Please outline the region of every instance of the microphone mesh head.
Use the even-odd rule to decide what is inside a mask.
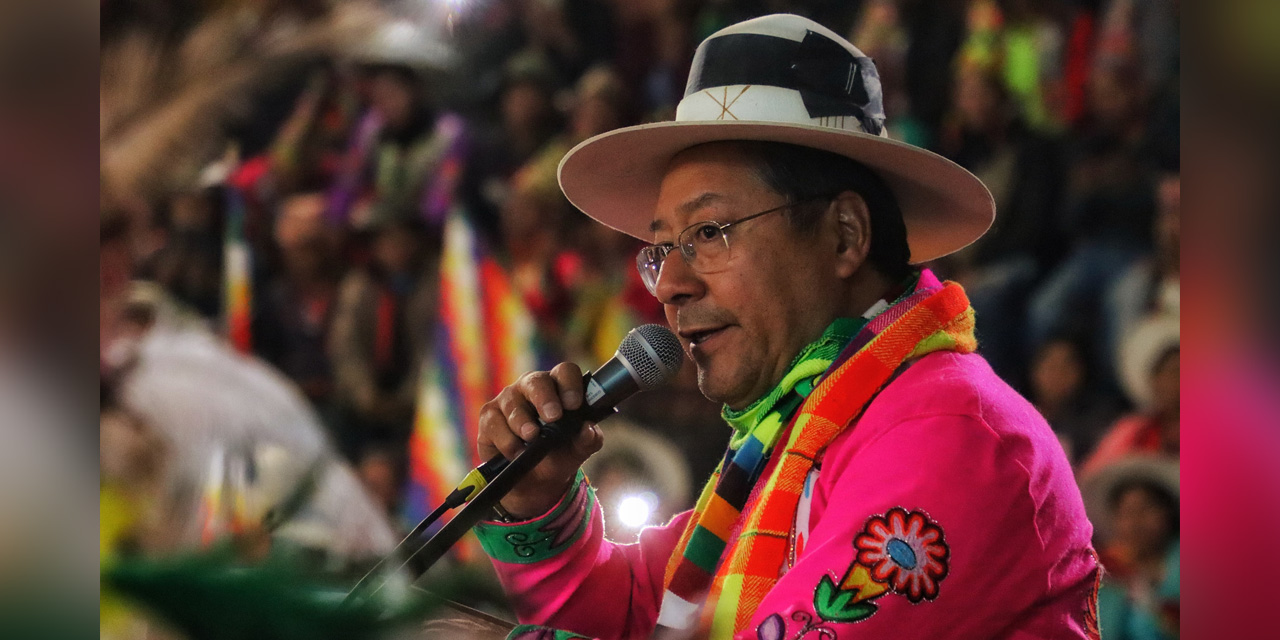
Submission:
[[[677,338],[670,330],[663,326],[655,324],[648,324],[636,328],[629,332],[618,349],[617,354],[640,378],[639,382],[642,389],[651,389],[672,379],[683,364],[683,351]]]

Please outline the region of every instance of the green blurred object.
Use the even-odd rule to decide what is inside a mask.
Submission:
[[[0,639],[80,640],[98,637],[96,630],[98,619],[92,598],[79,595],[68,595],[66,585],[48,584],[38,584],[39,578],[34,578],[19,590],[10,585],[0,588]]]
[[[418,592],[396,601],[381,598],[344,605],[347,587],[300,571],[291,563],[274,558],[260,565],[247,566],[239,562],[229,545],[200,555],[159,559],[125,558],[102,569],[102,587],[145,608],[193,640],[351,640],[385,638],[391,632],[423,621],[439,605]]]

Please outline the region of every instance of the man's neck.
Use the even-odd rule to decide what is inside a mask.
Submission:
[[[852,277],[845,292],[845,301],[836,306],[837,312],[823,326],[823,332],[839,317],[856,318],[867,316],[882,300],[886,304],[892,304],[897,297],[896,284],[868,265]],[[740,411],[754,404],[771,392],[790,371],[792,367],[788,367],[773,383],[765,393],[735,408],[726,402],[725,407],[730,410]],[[821,333],[810,338],[801,349],[806,348],[821,337]],[[790,356],[792,362],[799,356],[800,350]]]
[[[845,308],[845,317],[860,317],[864,315],[881,300],[891,305],[897,296],[894,290],[899,283],[890,281],[887,277],[868,265],[853,276],[849,289],[848,303]]]

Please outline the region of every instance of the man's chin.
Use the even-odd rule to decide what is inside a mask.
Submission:
[[[736,384],[732,381],[725,380],[714,375],[706,367],[698,365],[698,387],[701,393],[708,399],[718,404],[733,406],[734,401],[740,399],[741,392],[738,388],[741,384]]]
[[[697,368],[697,383],[699,390],[708,400],[718,403],[723,403],[722,392],[705,366],[699,364]]]

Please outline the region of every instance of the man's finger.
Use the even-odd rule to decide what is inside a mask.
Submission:
[[[499,402],[508,430],[526,442],[531,441],[539,433],[539,428],[537,416],[532,407],[527,400],[516,393],[504,394]]]
[[[523,376],[518,384],[519,393],[537,410],[537,415],[545,422],[550,422],[559,419],[563,414],[558,385],[554,378],[547,372],[533,372]]]
[[[564,362],[553,368],[550,373],[560,390],[560,398],[564,408],[571,411],[580,408],[583,397],[582,372],[579,366],[570,362]]]
[[[488,419],[482,416],[480,443],[481,455],[489,459],[495,453],[499,453],[507,459],[511,459],[524,449],[524,442],[512,430],[504,418],[500,418],[500,410],[495,408],[492,412],[487,412]],[[485,450],[492,447],[492,451]]]
[[[584,424],[581,430],[572,445],[575,454],[579,459],[584,460],[600,450],[603,445],[603,434],[598,424],[588,422]]]

